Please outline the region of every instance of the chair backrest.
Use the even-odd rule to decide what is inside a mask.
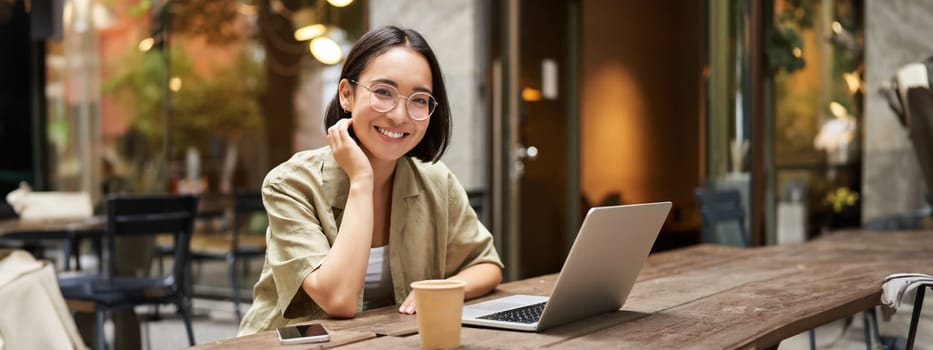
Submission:
[[[700,212],[702,221],[703,242],[748,246],[745,222],[745,211],[739,191],[734,189],[711,189],[699,188],[694,192]]]
[[[107,226],[106,244],[108,251],[108,261],[106,273],[108,277],[114,276],[115,236],[130,236],[153,235],[171,233],[174,237],[174,258],[172,276],[178,285],[184,285],[190,258],[190,241],[197,212],[197,197],[193,195],[177,195],[148,194],[144,195],[112,195],[107,198]],[[143,250],[149,247],[138,247]]]
[[[233,248],[236,249],[239,245],[239,236],[240,230],[248,218],[250,218],[252,214],[259,213],[265,213],[265,209],[262,200],[261,192],[238,192],[234,194],[234,207],[233,226],[232,230],[233,234]]]
[[[921,87],[908,88],[908,104],[907,108],[909,112],[908,130],[923,178],[929,195],[933,188],[933,155],[933,90]],[[928,69],[932,67],[928,64]]]
[[[485,198],[485,191],[481,190],[468,190],[467,195],[471,206],[474,210],[478,216],[482,215],[483,210],[483,206]]]

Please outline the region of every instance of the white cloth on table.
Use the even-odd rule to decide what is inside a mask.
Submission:
[[[6,201],[10,204],[21,220],[47,220],[77,218],[90,218],[93,214],[93,208],[89,192],[34,192],[27,183],[21,182],[19,187],[7,194]]]
[[[0,250],[0,315],[0,349],[86,349],[61,293],[53,266],[45,261],[37,261],[28,252],[17,250]]]
[[[896,311],[900,306],[904,295],[912,290],[922,286],[933,286],[933,276],[919,273],[895,273],[887,276],[883,282],[881,300],[883,308],[882,312],[885,319],[889,319]]]

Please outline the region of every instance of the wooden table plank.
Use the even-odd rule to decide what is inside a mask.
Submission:
[[[773,280],[754,282],[656,313],[635,322],[623,324],[561,344],[560,348],[587,348],[597,345],[613,348],[641,348],[645,347],[672,348],[687,348],[697,346],[707,348],[740,348],[761,342],[765,346],[774,345],[786,337],[861,310],[865,307],[842,310],[839,306],[848,303],[864,303],[868,297],[877,300],[877,295],[866,295],[856,288],[844,288],[831,297],[821,293],[812,293],[813,288],[793,286],[815,282],[812,277],[798,274],[781,276]],[[852,281],[861,281],[865,277],[851,274],[855,269],[836,271],[837,278],[827,278],[827,274],[822,274],[821,286],[836,289]],[[839,311],[819,313],[811,311],[822,309]],[[777,281],[785,286],[776,286]]]
[[[781,271],[768,277],[741,284],[656,313],[636,321],[623,324],[555,345],[556,348],[642,348],[646,347],[665,348],[764,348],[775,345],[787,337],[858,312],[879,303],[881,282],[887,274],[900,271],[916,271],[933,274],[933,250],[929,249],[932,236],[925,237],[897,235],[883,236],[858,233],[849,241],[843,236],[836,236],[808,245],[782,247],[735,262],[745,263],[750,270],[767,271],[771,268]],[[704,276],[670,276],[674,280],[691,280],[715,277],[705,273]],[[724,276],[713,283],[720,289],[731,283],[729,276]],[[750,273],[723,268],[721,272]],[[663,289],[656,287],[647,289],[660,293]],[[643,306],[643,302],[632,300],[632,304]],[[663,299],[670,296],[654,296]]]
[[[665,254],[653,255],[648,259],[655,262],[652,268],[647,268],[639,277],[640,282],[633,291],[629,304],[638,305],[637,310],[626,307],[623,311],[604,314],[588,319],[584,322],[575,322],[539,333],[533,333],[469,327],[464,327],[462,341],[465,348],[502,348],[504,343],[510,348],[540,348],[559,344],[573,338],[583,336],[651,315],[650,312],[682,304],[694,300],[716,288],[731,288],[750,280],[767,278],[767,276],[744,276],[740,273],[736,275],[732,282],[714,285],[709,283],[707,279],[702,277],[696,278],[691,277],[716,274],[717,266],[733,264],[738,272],[744,271],[740,259],[751,257],[745,249],[707,245],[688,248],[672,256]],[[504,284],[492,295],[468,303],[472,303],[512,294],[549,295],[558,274],[552,274]],[[389,343],[381,339],[359,343],[357,347],[372,346],[376,348],[418,348],[417,335],[405,341],[393,340]],[[653,273],[653,268],[676,272],[678,276],[688,276],[692,281],[680,280],[662,277],[665,274]],[[669,293],[666,298],[657,301],[657,289],[666,289]],[[705,274],[695,272],[699,270],[710,270]],[[648,284],[648,288],[639,288],[639,284]],[[647,273],[648,278],[642,277]]]
[[[464,327],[462,335],[463,348],[550,348],[569,349],[594,348],[767,348],[792,335],[879,304],[881,282],[886,275],[895,272],[917,272],[933,274],[933,232],[841,232],[799,245],[776,246],[745,249],[704,245],[651,255],[623,309],[536,333]],[[332,331],[374,335],[345,343],[341,348],[417,349],[420,345],[415,316],[398,314],[393,306],[364,313],[352,320],[322,320]],[[493,294],[467,303],[513,294],[549,295],[557,276],[553,274],[501,285]],[[271,331],[235,339],[202,348],[247,348],[276,346],[277,342]]]
[[[753,253],[743,248],[737,247],[703,244],[652,254],[646,262],[638,278],[638,282],[649,280],[659,277],[677,274],[705,266],[715,266],[733,260],[742,258]]]
[[[293,345],[282,345],[278,343],[278,338],[274,331],[267,331],[245,336],[212,342],[198,345],[189,349],[197,350],[210,349],[261,349],[265,350],[276,349],[326,349],[338,347],[370,339],[376,338],[377,334],[370,332],[346,331],[337,331],[331,330],[330,341],[328,342]]]
[[[799,271],[796,267],[785,265],[767,269],[763,269],[752,263],[757,257],[750,255],[745,254],[731,259],[724,259],[717,265],[711,266],[697,265],[692,268],[685,268],[672,275],[660,276],[649,280],[637,282],[623,309],[651,313],[660,311],[701,299],[707,296],[721,293],[748,283],[772,279],[778,277],[795,273]]]
[[[380,336],[404,336],[418,333],[417,326],[416,315],[399,314],[397,306],[389,306],[374,310],[368,311],[359,317],[353,319],[343,320],[321,320],[329,329],[365,331],[372,332]]]

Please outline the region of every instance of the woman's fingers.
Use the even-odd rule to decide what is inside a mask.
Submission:
[[[372,174],[372,170],[364,152],[357,142],[350,136],[349,129],[352,124],[350,119],[341,119],[327,130],[328,136],[328,141],[334,154],[335,160],[352,181],[358,175]]]
[[[344,145],[344,140],[343,138],[346,133],[348,119],[342,119],[337,121],[334,125],[328,128],[327,133],[328,141],[332,148],[336,150],[337,149]]]
[[[340,122],[340,127],[338,130],[341,141],[345,143],[353,142],[352,138],[350,137],[349,132],[351,125],[351,119],[342,119]]]
[[[416,311],[414,298],[414,294],[410,293],[403,303],[399,306],[399,313],[408,314],[414,314]]]

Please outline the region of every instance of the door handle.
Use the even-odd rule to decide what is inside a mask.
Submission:
[[[527,160],[533,160],[537,159],[538,153],[537,147],[533,146],[525,146],[520,144],[512,151],[512,168],[510,173],[512,180],[516,180],[520,179],[524,172],[524,162]]]

